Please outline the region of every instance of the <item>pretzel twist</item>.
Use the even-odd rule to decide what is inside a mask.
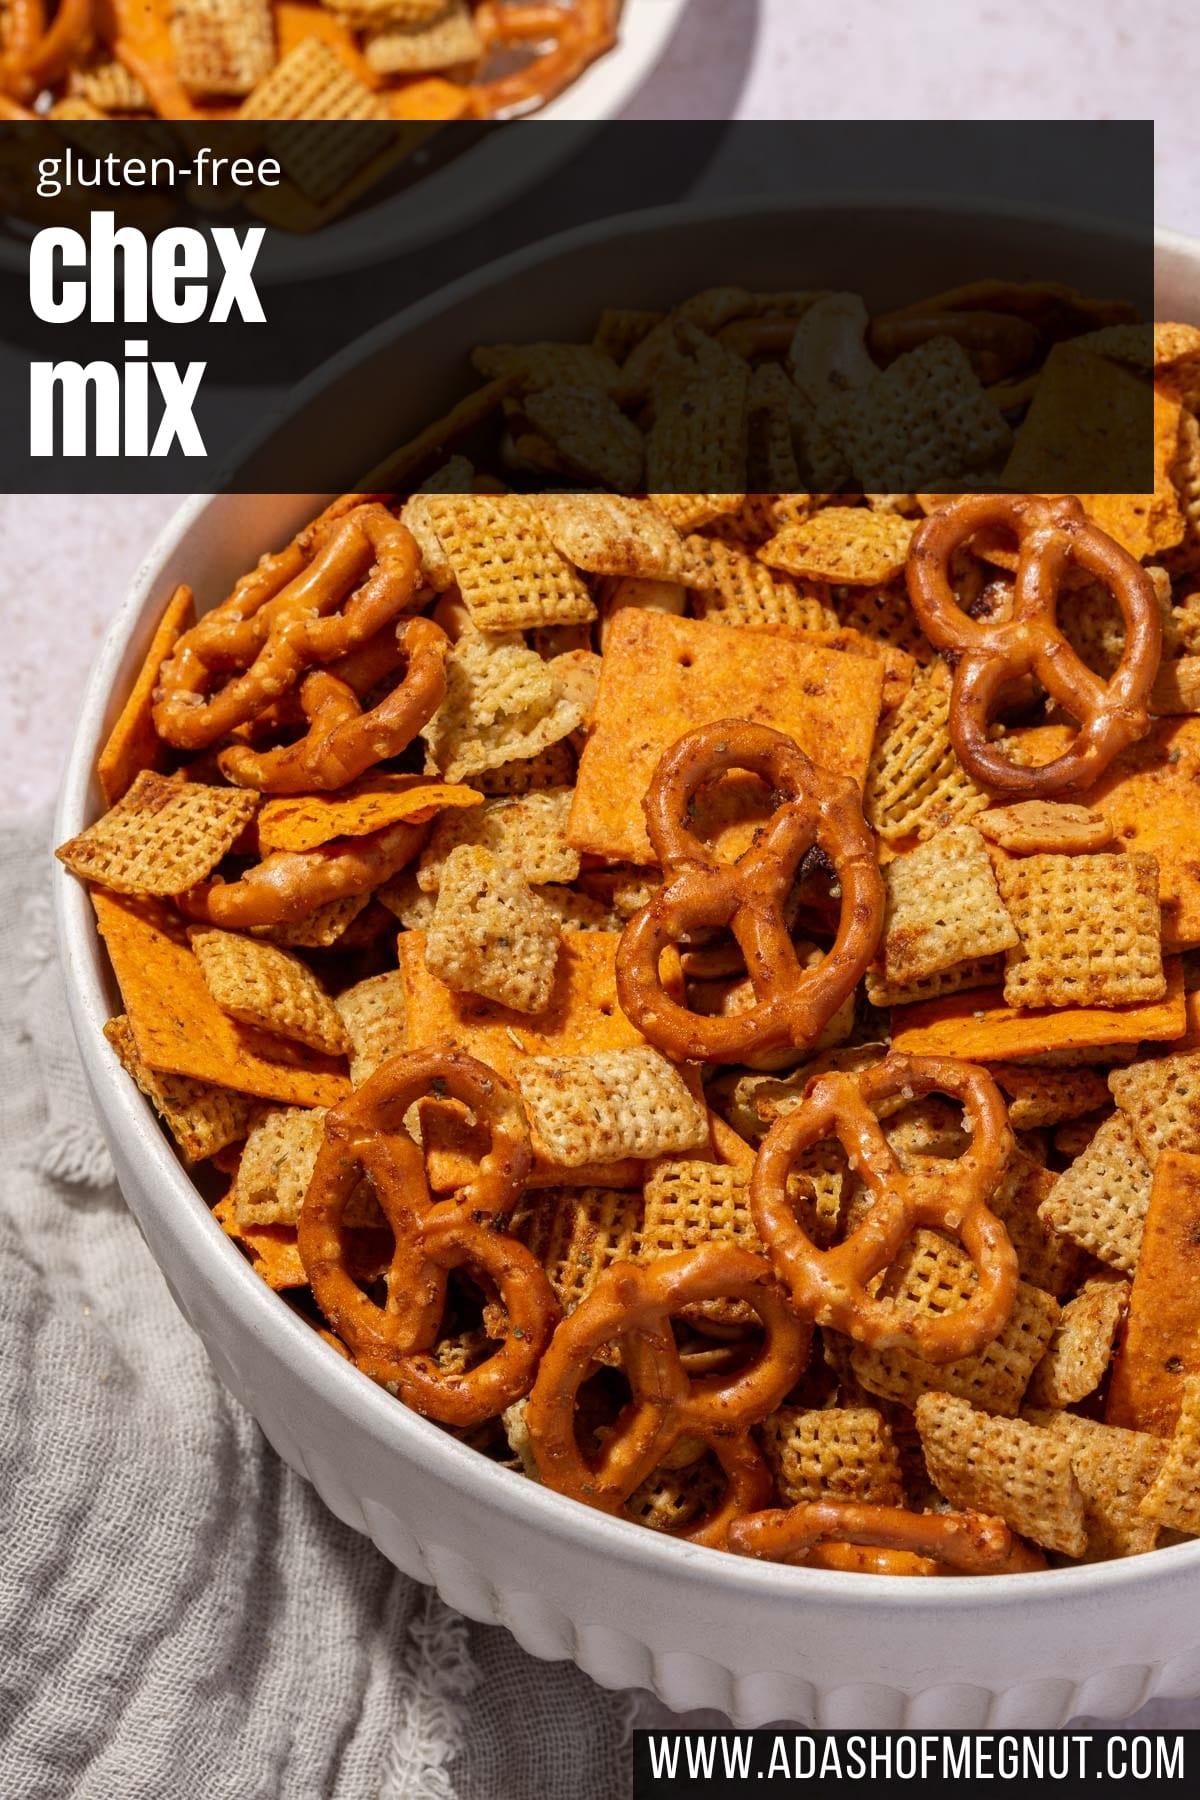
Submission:
[[[578,78],[589,65],[616,42],[618,0],[571,0],[565,5],[540,3],[497,4],[495,0],[486,0],[475,11],[474,22],[487,52],[506,51],[528,44],[545,43],[550,47],[515,72],[488,82],[475,83],[467,90],[471,112],[475,117],[514,116],[539,108]]]
[[[913,538],[907,568],[908,592],[919,623],[936,648],[957,654],[951,700],[950,735],[961,764],[977,781],[1001,794],[1022,798],[1047,798],[1086,791],[1124,749],[1144,736],[1150,725],[1147,703],[1161,657],[1163,623],[1149,574],[1124,549],[1089,520],[1076,496],[962,496],[927,517]],[[1014,765],[990,742],[988,730],[1005,687],[1030,673],[1081,725],[1071,748],[1049,764],[1027,768]],[[1102,583],[1118,603],[1126,624],[1125,647],[1116,671],[1107,683],[1086,667],[1056,624],[1057,596],[1070,563]],[[1015,533],[1019,545],[1011,619],[993,623],[968,617],[959,606],[950,583],[950,561],[955,551],[981,530],[999,527]]]
[[[217,759],[224,774],[236,784],[276,795],[339,789],[381,761],[400,755],[440,706],[446,687],[444,668],[450,642],[434,621],[418,616],[402,622],[396,633],[398,648],[407,666],[403,679],[374,708],[364,711],[353,686],[330,670],[313,670],[302,681],[298,697],[310,730],[293,744],[261,752],[240,744],[222,751]]]
[[[33,101],[43,89],[60,78],[70,67],[75,53],[89,36],[92,24],[92,0],[61,0],[53,19],[47,24],[41,0],[14,0],[9,9],[7,45],[0,59],[0,90],[20,101]]]
[[[1014,1144],[1002,1095],[985,1070],[953,1059],[909,1057],[893,1052],[885,1061],[860,1074],[829,1073],[814,1080],[798,1107],[777,1119],[760,1146],[751,1181],[750,1204],[755,1226],[776,1272],[801,1314],[880,1350],[902,1348],[940,1365],[973,1354],[995,1339],[1011,1315],[1018,1277],[1017,1258],[1004,1226],[987,1205],[1006,1168]],[[924,1225],[958,1237],[975,1264],[979,1285],[965,1306],[942,1315],[912,1313],[887,1295],[871,1295],[867,1285],[891,1263],[914,1230]],[[802,1229],[788,1191],[789,1176],[802,1153],[833,1135],[840,1141],[873,1203],[852,1235],[828,1250],[819,1249]],[[945,1167],[907,1176],[882,1132],[873,1108],[899,1096],[907,1100],[934,1092],[949,1094],[963,1103],[971,1134],[971,1147]]]
[[[359,1368],[423,1415],[463,1428],[493,1417],[527,1393],[558,1316],[558,1307],[543,1269],[531,1252],[502,1230],[523,1191],[532,1161],[528,1126],[518,1096],[491,1068],[458,1051],[420,1050],[392,1058],[347,1100],[326,1115],[325,1136],[300,1216],[298,1245],[315,1301]],[[490,1146],[469,1183],[444,1200],[432,1201],[422,1151],[403,1123],[408,1108],[429,1095],[459,1099],[490,1134]],[[445,1308],[448,1272],[467,1266],[497,1292],[507,1317],[507,1334],[492,1356],[470,1371],[452,1374],[438,1367],[433,1351]],[[355,1283],[347,1264],[342,1222],[347,1203],[363,1175],[369,1178],[396,1240],[380,1306]]]
[[[856,784],[819,768],[783,733],[741,720],[725,720],[682,736],[661,758],[644,802],[647,830],[665,878],[653,898],[625,927],[617,953],[617,986],[622,1008],[646,1038],[672,1058],[731,1062],[786,1045],[809,1048],[860,979],[875,953],[884,918],[884,889]],[[742,1013],[722,1018],[697,1015],[667,994],[658,969],[662,952],[691,931],[728,926],[741,950],[757,1003]],[[722,863],[687,825],[689,807],[701,789],[733,769],[749,770],[770,784],[779,800],[775,813],[736,863]],[[827,854],[842,887],[841,914],[835,943],[816,968],[803,968],[786,922],[789,896],[802,858],[816,845]]]
[[[155,729],[166,742],[183,749],[200,750],[280,700],[311,664],[326,664],[363,645],[412,601],[419,584],[420,556],[413,536],[383,505],[369,502],[339,515],[334,508],[280,552],[263,558],[227,599],[182,636],[161,672],[153,713]]]
[[[773,1411],[792,1387],[807,1361],[811,1331],[795,1314],[764,1258],[732,1246],[709,1242],[690,1251],[656,1258],[650,1265],[613,1264],[588,1296],[557,1329],[543,1359],[527,1408],[527,1422],[540,1477],[550,1487],[603,1511],[617,1512],[682,1438],[698,1439],[715,1452],[729,1480],[723,1500],[703,1520],[680,1534],[695,1542],[722,1546],[731,1519],[764,1503],[771,1491],[770,1473],[748,1433],[751,1426]],[[719,1297],[744,1300],[759,1318],[766,1337],[755,1357],[731,1371],[688,1379],[669,1322],[684,1306]],[[576,1396],[601,1347],[617,1342],[632,1394],[597,1456],[589,1460],[578,1445],[575,1423]]]
[[[784,1509],[767,1510],[736,1520],[728,1530],[728,1548],[736,1553],[781,1563],[805,1557],[823,1546],[859,1545],[889,1553],[888,1560],[876,1565],[878,1572],[925,1573],[908,1562],[913,1557],[929,1560],[942,1571],[960,1574],[988,1574],[1021,1572],[1045,1567],[1044,1558],[1014,1535],[1002,1519],[974,1512],[916,1513],[901,1507],[833,1501],[812,1501]]]
[[[332,902],[371,892],[410,862],[428,839],[429,823],[398,822],[358,838],[339,838],[306,852],[277,851],[269,855],[234,882],[205,882],[177,898],[178,909],[185,917],[230,930],[293,924]]]

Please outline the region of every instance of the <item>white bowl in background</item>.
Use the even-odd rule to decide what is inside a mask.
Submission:
[[[644,1686],[674,1708],[717,1707],[745,1726],[784,1718],[824,1726],[1051,1727],[1080,1714],[1119,1719],[1151,1697],[1200,1694],[1200,1542],[1131,1559],[1021,1576],[914,1581],[761,1564],[687,1544],[590,1510],[489,1462],[364,1379],[265,1287],[220,1228],[100,1034],[116,998],[84,888],[58,868],[55,904],[71,1014],[92,1093],[125,1196],[180,1308],[202,1338],[218,1374],[290,1465],[310,1479],[330,1509],[468,1617],[506,1626],[530,1653],[573,1660],[605,1686]],[[929,290],[966,274],[1037,268],[1039,247],[1060,249],[1067,229],[1083,286],[1104,249],[1102,233],[993,212],[884,207],[848,213],[846,203],[777,208],[779,230],[763,235],[762,220],[638,218],[625,222],[622,290],[612,292],[613,255],[594,227],[507,262],[502,292],[487,269],[373,336],[297,396],[291,414],[316,431],[359,417],[366,464],[442,406],[462,381],[464,348],[481,339],[573,333],[601,303],[654,306],[713,282],[860,287],[874,306],[898,303],[913,293],[879,290],[921,229]],[[81,709],[57,817],[60,842],[97,816],[94,761],[171,588],[186,579],[207,605],[320,503],[316,495],[193,498],[148,555],[108,632]],[[1158,316],[1200,321],[1200,243],[1163,233],[1158,243]],[[367,427],[379,392],[403,396],[403,413]]]

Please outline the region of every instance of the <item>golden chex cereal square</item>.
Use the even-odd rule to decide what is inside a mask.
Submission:
[[[1026,1397],[1032,1404],[1058,1410],[1077,1403],[1097,1389],[1113,1356],[1117,1333],[1129,1305],[1130,1283],[1108,1273],[1087,1279],[1076,1295],[1064,1304],[1061,1316],[1044,1356],[1032,1375]]]
[[[1149,855],[1099,853],[1074,856],[1041,854],[1001,862],[997,868],[1000,891],[1020,937],[1019,947],[1009,951],[1004,989],[1005,1003],[1016,1007],[1120,1005],[1163,998],[1167,986],[1162,963],[1157,860]]]
[[[1072,1470],[1070,1445],[1057,1435],[1024,1420],[994,1417],[946,1391],[922,1394],[915,1408],[927,1469],[936,1486],[951,1503],[1001,1517],[1018,1533],[1061,1554],[1080,1558],[1087,1550],[1084,1497]]]
[[[1048,1226],[1038,1210],[1053,1192],[1058,1176],[1020,1149],[1015,1150],[1006,1173],[988,1202],[990,1210],[1002,1221],[1016,1252],[1021,1276],[1033,1286],[1061,1298],[1076,1288],[1083,1258],[1077,1245]]]
[[[922,665],[933,663],[935,653],[916,620],[903,580],[876,587],[847,589],[839,594],[837,608],[840,621],[843,625],[856,629],[868,637],[902,650]]]
[[[989,1071],[1008,1099],[1010,1123],[1015,1130],[1033,1130],[1060,1124],[1107,1108],[1109,1100],[1108,1082],[1103,1070],[1083,1065],[1059,1068],[1013,1063],[995,1063]]]
[[[1084,1562],[1145,1553],[1157,1547],[1159,1524],[1141,1515],[1138,1508],[1164,1459],[1164,1441],[1149,1434],[1107,1425],[1079,1415],[1030,1408],[1028,1420],[1062,1438],[1070,1446],[1072,1471],[1084,1497],[1088,1545]]]
[[[899,357],[871,383],[848,394],[838,420],[838,442],[866,492],[895,488],[914,492],[1001,463],[1012,445],[1012,431],[976,376],[963,349],[948,336],[935,337]]]
[[[536,781],[531,761],[551,751],[583,722],[583,707],[568,691],[561,674],[516,636],[477,633],[465,632],[446,659],[446,694],[439,708],[422,731],[432,765],[449,781],[473,779],[488,771],[503,772],[514,766],[525,772],[514,779],[520,783]],[[526,791],[509,778],[499,791]]]
[[[1200,1536],[1200,1377],[1193,1376],[1184,1381],[1180,1414],[1155,1481],[1143,1497],[1138,1510],[1142,1515],[1170,1529]]]
[[[589,1187],[581,1188],[551,1188],[537,1194],[527,1213],[514,1221],[514,1231],[542,1265],[564,1313],[569,1314],[592,1290],[599,1278],[613,1262],[631,1260],[642,1215],[642,1196],[640,1191]]]
[[[287,1107],[263,1112],[250,1132],[231,1191],[235,1217],[240,1225],[296,1225],[324,1137],[324,1121],[327,1109]]]
[[[466,0],[439,0],[432,16],[409,20],[402,17],[384,25],[377,15],[373,21],[383,25],[367,39],[364,52],[368,65],[381,75],[420,74],[474,62],[483,53],[483,43]]]
[[[170,25],[175,72],[186,93],[195,98],[247,95],[270,71],[277,60],[272,12],[265,0],[173,0]]]
[[[715,1456],[710,1451],[694,1462],[677,1468],[664,1465],[654,1470],[631,1495],[623,1510],[634,1521],[653,1530],[666,1531],[682,1531],[694,1524],[717,1505],[727,1485],[726,1479]]]
[[[308,915],[285,924],[252,929],[252,936],[260,936],[285,947],[302,948],[328,948],[342,938],[349,927],[370,902],[371,894],[349,895],[329,901]]]
[[[187,1161],[198,1162],[246,1136],[254,1104],[250,1096],[207,1082],[155,1071],[145,1065],[138,1054],[127,1016],[122,1014],[107,1021],[103,1032],[122,1064],[166,1124]]]
[[[793,582],[776,579],[762,562],[747,552],[718,538],[693,535],[684,540],[685,563],[679,578],[699,593],[704,618],[713,622],[750,627],[786,627],[799,630],[835,630],[840,622],[823,584],[808,583],[803,591]]]
[[[531,500],[521,495],[428,495],[424,508],[476,629],[487,632],[517,631],[539,626],[588,623],[597,613],[585,583],[552,543]]]
[[[879,1410],[867,1407],[841,1407],[816,1410],[785,1406],[768,1416],[760,1428],[761,1445],[774,1473],[781,1502],[787,1506],[813,1501],[828,1500],[889,1506],[904,1506],[905,1498],[900,1457],[887,1424]]]
[[[1200,1153],[1200,1052],[1183,1052],[1141,1060],[1111,1072],[1107,1083],[1122,1115],[1126,1119],[1146,1160],[1153,1166],[1162,1150]]]
[[[689,1159],[656,1162],[645,1183],[643,1222],[632,1254],[638,1261],[648,1261],[713,1241],[727,1242],[759,1254],[764,1253],[749,1211],[749,1166],[734,1166]],[[721,1325],[751,1324],[755,1316],[747,1303],[718,1298],[684,1308],[684,1317],[699,1317]]]
[[[875,511],[865,507],[830,506],[822,509],[801,523],[784,528],[757,552],[762,561],[792,576],[842,585],[875,587],[896,577],[903,569],[916,523],[892,513]]]
[[[967,819],[988,807],[989,798],[960,765],[949,736],[950,688],[935,672],[916,678],[903,702],[885,718],[876,737],[864,789],[864,812],[869,823],[887,843],[895,843],[915,834],[924,840],[946,825]]]
[[[340,192],[361,169],[393,144],[396,128],[389,123],[385,104],[331,46],[315,36],[304,36],[270,71],[244,100],[238,116],[247,119],[288,122],[289,131],[266,130],[262,142],[279,160],[283,173],[306,199],[318,205]],[[336,121],[375,121],[374,128],[332,132],[322,127]]]
[[[532,885],[573,882],[580,872],[580,854],[566,843],[565,831],[574,789],[560,786],[513,797],[497,797],[468,812],[443,811],[436,820],[428,843],[420,858],[417,881],[422,891],[436,892],[448,855],[461,844],[474,844],[489,850],[502,864],[523,876]]]
[[[517,795],[559,786],[573,786],[577,762],[571,746],[564,738],[556,741],[529,757],[510,761],[473,772],[470,784],[487,795]]]
[[[627,1157],[650,1158],[703,1147],[710,1141],[706,1109],[693,1095],[678,1070],[654,1048],[647,1047],[562,1057],[531,1057],[518,1064],[514,1074],[532,1126],[557,1163],[566,1168]]]
[[[435,910],[424,942],[427,969],[455,992],[477,994],[513,1010],[536,1015],[547,1006],[553,988],[562,934],[555,914],[536,896],[525,877],[500,862],[488,849],[468,843],[452,850],[443,865]]]
[[[702,480],[729,494],[745,490],[747,483],[749,367],[742,358],[723,350],[714,340],[701,338],[695,343],[696,360],[684,363],[684,372],[666,375],[654,383],[653,420],[646,438],[646,491],[656,496],[678,495]]]
[[[1152,1169],[1142,1154],[1128,1121],[1119,1112],[1103,1122],[1082,1154],[1062,1173],[1039,1208],[1041,1222],[1117,1270],[1130,1273],[1136,1267],[1152,1183]]]
[[[530,424],[549,442],[566,471],[585,480],[601,482],[618,493],[635,493],[641,484],[644,462],[644,443],[641,431],[621,410],[609,392],[598,386],[554,385],[532,392],[519,404]]]
[[[356,1087],[362,1085],[382,1064],[409,1047],[404,982],[398,970],[389,970],[363,980],[346,989],[336,997],[334,1004],[345,1028],[350,1043],[349,1056],[351,1082]]]
[[[1013,1310],[1001,1333],[976,1354],[940,1366],[902,1349],[880,1351],[860,1344],[850,1358],[855,1375],[868,1392],[912,1406],[921,1394],[934,1389],[960,1396],[999,1414],[1016,1415],[1033,1370],[1042,1357],[1059,1318],[1060,1304],[1049,1294],[1022,1280],[1018,1284]],[[935,1232],[921,1228],[887,1271],[881,1291],[907,1312],[941,1315],[957,1310],[973,1295],[978,1279],[970,1258],[959,1246]]]
[[[970,960],[907,984],[895,984],[888,981],[877,963],[871,966],[865,975],[865,989],[868,1001],[878,1008],[906,1006],[975,988],[993,987],[1003,979],[1003,957],[999,956]]]
[[[887,897],[883,943],[884,974],[888,982],[903,987],[975,959],[996,955],[1018,944],[1018,933],[1002,902],[984,840],[969,823],[949,826],[909,853],[896,858],[882,871]]]
[[[350,1046],[347,1034],[332,1001],[308,966],[298,957],[282,949],[233,932],[194,926],[187,934],[204,981],[217,1004],[228,1016],[333,1055],[343,1054]]]
[[[119,893],[166,896],[181,893],[203,881],[223,858],[255,815],[259,796],[243,790],[173,780],[146,769],[140,773],[119,802],[90,827],[58,848],[55,854],[74,875]]]
[[[680,581],[686,562],[683,539],[652,501],[616,495],[584,494],[543,494],[532,499],[543,527],[558,551],[579,568],[600,576]]]

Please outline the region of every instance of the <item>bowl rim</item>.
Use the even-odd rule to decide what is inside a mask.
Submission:
[[[536,1527],[582,1553],[750,1600],[804,1600],[854,1613],[877,1613],[882,1603],[902,1599],[906,1619],[981,1607],[1003,1611],[1031,1603],[1112,1598],[1149,1580],[1200,1573],[1200,1539],[1141,1556],[1027,1573],[919,1581],[762,1562],[699,1546],[592,1509],[495,1463],[404,1406],[339,1356],[261,1280],[215,1218],[158,1123],[148,1102],[109,1053],[101,1029],[109,1014],[102,946],[84,887],[56,862],[52,879],[58,945],[72,1024],[102,1123],[138,1157],[141,1191],[163,1234],[202,1272],[221,1305],[236,1309],[244,1323],[311,1394],[339,1414],[351,1432],[366,1431],[387,1454],[416,1460],[466,1501],[500,1510],[519,1527]],[[56,843],[82,829],[93,811],[95,755],[103,739],[110,697],[130,640],[161,593],[161,569],[209,509],[232,504],[229,496],[204,494],[187,499],[153,541],[103,637],[79,709],[55,816]],[[350,348],[367,357],[386,339],[415,328],[427,314],[489,284],[476,271]],[[592,224],[557,236],[531,256],[525,249],[484,272],[491,279],[506,278],[520,266],[586,245],[598,228]],[[1200,269],[1200,240],[1172,231],[1157,231],[1155,246]],[[763,204],[762,211],[812,211],[811,204],[802,198]],[[322,387],[345,371],[347,351],[320,370]],[[1016,209],[947,204],[938,211],[1012,214]],[[656,210],[630,217],[643,230],[657,229]],[[310,399],[315,376],[294,395],[289,412]],[[899,195],[889,211],[929,202]],[[712,222],[719,210],[709,205],[687,210]],[[821,203],[845,208],[848,196]]]

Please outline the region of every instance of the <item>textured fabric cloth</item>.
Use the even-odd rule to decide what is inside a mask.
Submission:
[[[376,1797],[386,1800],[608,1800],[627,1789],[629,1698],[600,1690],[571,1665],[536,1663],[501,1630],[466,1623],[327,1512],[311,1489],[278,1459],[252,1420],[221,1386],[167,1290],[116,1188],[69,1033],[47,897],[49,832],[26,827],[0,830],[0,1355],[0,1503],[5,1549],[0,1568],[0,1781],[4,1798],[255,1800]]]

